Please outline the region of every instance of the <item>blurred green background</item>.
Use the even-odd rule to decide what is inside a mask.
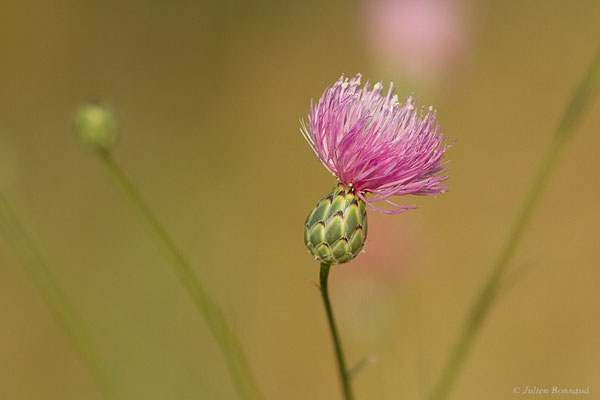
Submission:
[[[207,328],[135,213],[95,159],[76,145],[71,129],[72,112],[83,99],[103,98],[118,110],[124,131],[115,155],[180,244],[223,307],[240,338],[266,399],[336,399],[340,392],[320,295],[311,282],[317,280],[318,266],[304,250],[301,227],[307,213],[335,182],[315,159],[297,129],[311,102],[343,72],[400,83],[400,98],[414,92],[423,105],[435,104],[444,133],[457,142],[447,155],[451,162],[449,193],[436,198],[399,198],[420,208],[395,217],[370,213],[367,253],[332,271],[330,290],[350,365],[371,354],[375,360],[353,381],[358,399],[418,399],[431,386],[501,243],[511,219],[569,97],[591,59],[600,39],[600,2],[593,0],[455,2],[459,32],[453,57],[433,58],[437,68],[420,75],[401,61],[413,57],[408,50],[395,60],[376,48],[368,3],[336,1],[31,1],[0,0],[0,183],[46,256],[58,280],[77,305],[101,353],[121,379],[127,399],[236,399],[223,359]],[[600,221],[597,150],[599,145],[600,103],[597,99],[587,112],[546,193],[512,267],[528,269],[501,297],[482,331],[453,394],[453,399],[512,399],[514,386],[590,387],[589,399],[600,397],[600,268]],[[98,389],[4,240],[0,237],[0,399],[100,399]]]

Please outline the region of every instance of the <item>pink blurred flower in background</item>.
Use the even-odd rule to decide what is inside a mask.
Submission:
[[[372,54],[376,61],[386,68],[398,69],[410,80],[437,81],[451,70],[456,68],[466,53],[468,34],[468,20],[466,10],[462,0],[365,0],[361,12],[363,26],[368,49]]]

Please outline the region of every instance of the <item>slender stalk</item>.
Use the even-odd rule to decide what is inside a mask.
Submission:
[[[98,386],[107,399],[117,399],[121,398],[117,389],[116,382],[109,369],[98,354],[82,321],[73,304],[57,282],[41,253],[12,210],[6,198],[0,192],[0,229],[4,234],[8,244],[12,247],[19,258],[27,275],[37,288],[44,302],[51,312],[59,325],[67,335],[84,363],[90,371]]]
[[[328,278],[331,265],[322,263],[320,269],[320,290],[325,309],[333,343],[343,392],[345,400],[349,400],[353,399],[349,375],[347,370],[342,348],[341,342],[336,325],[329,298],[328,287]]]
[[[595,91],[600,83],[600,51],[598,51],[588,71],[581,82],[570,102],[545,152],[536,174],[523,200],[497,258],[491,269],[488,278],[472,308],[463,330],[451,352],[449,357],[442,371],[441,377],[430,396],[430,400],[442,400],[447,398],[456,380],[474,340],[498,293],[498,290],[525,230],[551,176],[560,158],[567,142],[571,137],[575,127]]]
[[[143,199],[133,183],[116,162],[108,150],[100,150],[97,154],[109,173],[111,177],[139,212],[141,216],[148,224],[155,238],[157,243],[171,262],[172,267],[177,277],[188,293],[203,316],[211,332],[223,351],[229,371],[232,377],[237,390],[243,399],[260,399],[261,397],[244,357],[240,344],[226,321],[222,311],[206,290],[187,259],[180,250],[171,236],[157,218],[152,210]]]

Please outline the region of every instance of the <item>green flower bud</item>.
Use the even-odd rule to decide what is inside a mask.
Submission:
[[[74,120],[74,127],[76,135],[80,142],[85,146],[92,149],[98,149],[107,150],[114,144],[118,137],[118,131],[119,129],[118,122],[112,109],[100,103],[89,102],[81,106],[77,111]]]
[[[357,195],[354,189],[347,187],[339,182],[330,193],[320,201],[307,217],[304,229],[304,241],[309,251],[317,261],[327,264],[341,264],[349,261],[356,257],[364,246],[367,230],[366,204]]]

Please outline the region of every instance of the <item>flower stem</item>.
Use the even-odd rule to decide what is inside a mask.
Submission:
[[[143,199],[134,184],[116,162],[108,150],[99,150],[97,153],[102,163],[107,169],[111,177],[139,212],[141,216],[148,224],[155,238],[157,243],[171,262],[172,267],[177,277],[188,293],[203,316],[211,332],[223,351],[229,371],[232,377],[237,390],[243,399],[260,399],[261,396],[245,360],[240,344],[225,319],[224,314],[217,304],[208,293],[187,259],[180,250],[171,236],[157,218],[152,210]]]
[[[341,343],[330,302],[328,290],[328,279],[330,268],[329,264],[322,263],[320,269],[320,290],[325,309],[333,343],[343,392],[345,400],[349,400],[353,399],[349,375],[346,366]]]
[[[571,137],[575,127],[593,94],[600,83],[600,51],[598,51],[591,65],[572,98],[558,126],[547,147],[536,174],[521,204],[499,254],[491,269],[487,280],[475,302],[462,332],[454,346],[442,371],[441,377],[434,388],[429,398],[431,400],[442,400],[447,398],[462,367],[475,338],[483,323],[498,293],[498,290],[535,208],[539,202],[550,177],[556,166],[567,142]]]
[[[51,312],[59,325],[66,333],[84,363],[88,368],[105,398],[112,399],[117,399],[121,398],[116,386],[116,382],[109,369],[98,354],[82,321],[75,308],[52,274],[51,270],[37,247],[12,210],[7,199],[0,192],[0,228],[9,244],[18,256],[27,275],[37,288],[44,302]]]

